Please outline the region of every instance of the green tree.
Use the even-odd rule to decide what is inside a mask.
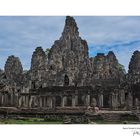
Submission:
[[[47,57],[50,51],[50,48],[47,48],[45,52],[45,53]]]

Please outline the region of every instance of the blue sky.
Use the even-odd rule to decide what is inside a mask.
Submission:
[[[31,57],[34,50],[37,46],[42,46],[44,50],[51,47],[55,40],[59,39],[63,30],[65,18],[64,16],[25,16],[8,16],[1,16],[0,19],[0,68],[3,69],[7,58],[10,55],[14,55],[20,58],[20,59],[25,70],[30,68]],[[106,53],[109,51],[114,51],[120,63],[124,65],[126,70],[128,69],[128,64],[130,60],[132,53],[136,50],[140,50],[140,17],[122,16],[74,16],[75,19],[79,28],[79,32],[82,39],[86,39],[88,43],[90,56],[95,56],[99,52]]]

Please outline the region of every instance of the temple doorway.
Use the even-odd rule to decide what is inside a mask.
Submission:
[[[32,81],[31,88],[33,89],[37,88],[35,86],[35,81]]]
[[[109,95],[104,95],[103,98],[103,108],[109,108]]]
[[[66,75],[65,74],[64,81],[64,86],[68,86],[69,84],[69,77]]]
[[[56,107],[60,107],[61,105],[61,97],[60,96],[56,96],[55,105]]]
[[[70,95],[68,96],[67,97],[67,106],[72,106],[72,96]]]
[[[84,106],[85,101],[84,103],[84,101],[85,97],[81,95],[79,95],[78,98],[78,106]]]

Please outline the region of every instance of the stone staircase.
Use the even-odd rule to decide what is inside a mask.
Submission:
[[[101,118],[102,116],[103,120],[108,121],[115,121],[120,120],[121,116],[120,114],[112,113],[103,113],[102,115],[101,113]]]

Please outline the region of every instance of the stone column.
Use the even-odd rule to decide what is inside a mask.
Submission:
[[[39,100],[40,105],[39,105],[41,109],[42,107],[42,97],[40,97]]]
[[[11,94],[10,97],[11,95],[10,105],[13,106],[13,93],[11,93]]]
[[[50,108],[54,107],[53,106],[52,97],[47,97],[47,106]]]
[[[2,96],[0,92],[0,106],[2,105],[2,101],[1,100],[2,100]]]
[[[18,107],[22,107],[22,95],[19,99]]]
[[[32,81],[30,79],[29,84],[29,89],[32,89]]]
[[[8,96],[9,95],[5,94],[5,106],[9,105],[8,104]]]
[[[114,106],[115,108],[113,109],[117,109],[118,107],[118,95],[116,94],[114,94]]]
[[[72,107],[75,107],[76,103],[75,96],[72,96]]]
[[[133,98],[131,94],[132,93],[129,93],[127,99],[126,98],[127,105],[127,109],[132,109],[133,103]]]
[[[28,102],[29,98],[27,94],[25,97],[25,107],[28,107],[29,105],[29,100]]]
[[[115,96],[114,98],[114,93],[112,93],[111,104],[113,110],[115,106],[114,103],[115,105],[115,99],[114,101]]]
[[[125,104],[125,93],[122,89],[121,91],[121,98],[120,96],[121,100],[120,98],[121,102],[121,105]]]
[[[54,97],[50,97],[50,108],[55,109],[56,108],[55,101],[56,103],[56,98]]]
[[[101,95],[101,107],[103,107],[104,103],[104,98],[102,93]]]
[[[45,95],[44,100],[44,106],[46,109],[47,103],[47,99]]]
[[[42,96],[41,99],[42,107],[44,107],[44,98]]]
[[[62,99],[61,102],[62,100],[61,106],[64,107],[64,97],[62,97]]]
[[[90,106],[90,95],[86,95],[86,106]]]
[[[29,102],[29,108],[32,108],[33,97],[31,95]]]
[[[2,105],[3,107],[4,99],[4,95],[2,93],[2,100],[1,98]]]
[[[43,98],[43,102],[45,109],[46,107],[46,103],[47,105],[46,100],[46,96],[44,96]]]
[[[20,96],[18,92],[17,94],[14,94],[14,98],[13,103],[14,101],[14,106],[18,107],[16,106],[18,106],[19,96]]]
[[[101,95],[103,94],[99,95],[99,107],[103,107],[103,95]]]
[[[49,107],[52,108],[53,106],[52,97],[49,97]]]
[[[4,94],[4,106],[7,106],[7,94]]]
[[[29,106],[29,95],[27,95],[26,98],[26,105],[28,109]]]
[[[135,98],[135,106],[138,111],[139,109],[139,99],[137,98]]]
[[[78,103],[78,95],[75,95],[75,104],[77,107]]]
[[[28,94],[27,102],[28,108],[29,106],[29,102],[30,96]]]
[[[118,98],[118,94],[116,94],[115,98],[116,96],[115,100],[116,102],[115,101],[116,105],[116,109],[118,109],[119,103]]]
[[[65,107],[66,103],[66,99],[67,99],[65,95],[63,98],[62,96],[62,105],[60,106]]]
[[[23,96],[23,106],[26,107],[26,96]]]
[[[133,98],[131,93],[130,92],[128,98],[129,96],[129,106],[131,110],[133,106]]]
[[[113,109],[117,109],[118,106],[118,102],[117,98],[118,100],[117,94],[112,93],[112,107]]]

